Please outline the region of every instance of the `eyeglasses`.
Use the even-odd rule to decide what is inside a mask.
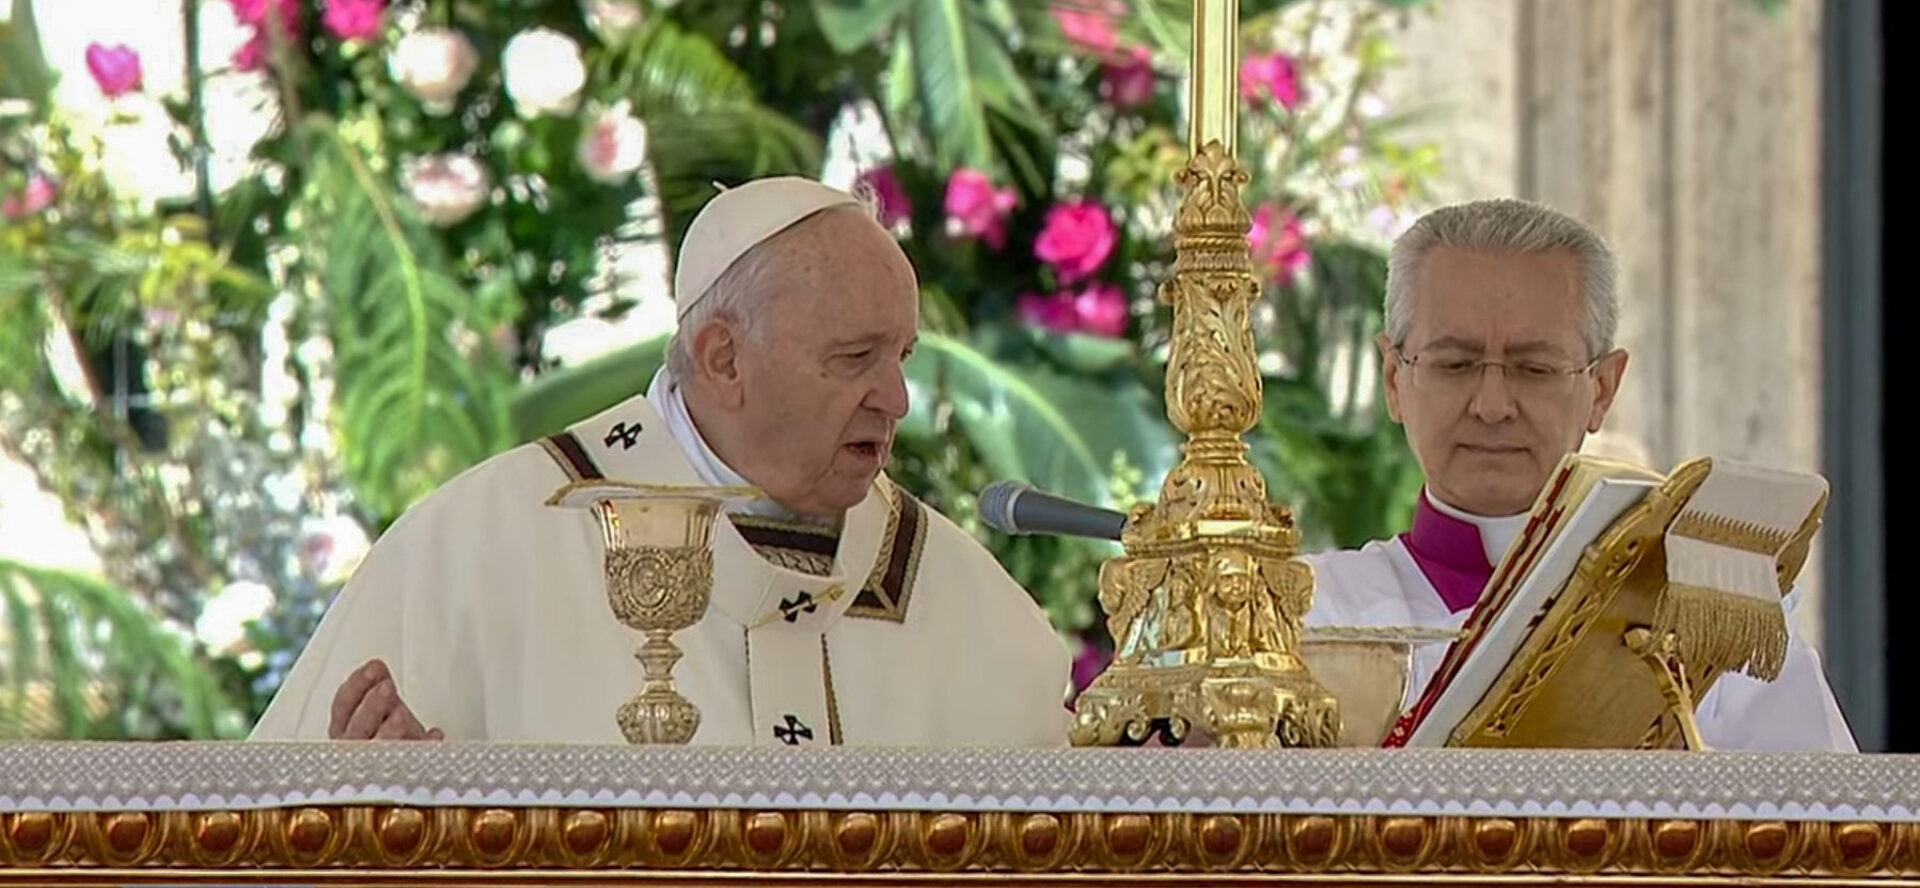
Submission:
[[[1487,370],[1498,369],[1515,397],[1551,397],[1568,393],[1576,380],[1592,371],[1602,358],[1596,358],[1583,365],[1572,367],[1543,360],[1496,361],[1452,355],[1408,355],[1395,348],[1394,355],[1410,372],[1410,382],[1414,387],[1442,394],[1462,394],[1480,385]]]

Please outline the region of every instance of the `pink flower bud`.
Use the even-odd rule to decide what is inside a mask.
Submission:
[[[1284,108],[1293,109],[1303,100],[1303,90],[1297,63],[1287,55],[1276,52],[1247,58],[1240,71],[1240,88],[1243,99],[1252,102],[1267,100],[1277,101]]]
[[[945,211],[948,217],[947,230],[954,236],[977,237],[996,250],[1004,246],[1007,218],[1017,204],[1018,196],[1012,188],[997,189],[986,174],[977,170],[962,169],[954,172],[949,180],[945,198]]]
[[[1293,212],[1264,204],[1254,211],[1248,237],[1253,261],[1257,270],[1279,285],[1288,286],[1311,262],[1311,255],[1300,219]]]
[[[329,31],[342,40],[373,40],[381,35],[384,22],[385,0],[327,0],[322,16],[322,23]]]
[[[871,192],[878,206],[878,215],[881,226],[890,228],[911,217],[913,210],[910,199],[890,167],[879,167],[864,171],[857,177],[857,186]]]
[[[107,98],[114,98],[141,89],[143,74],[140,56],[132,49],[123,45],[104,46],[98,43],[90,43],[85,52],[86,66],[101,91]]]
[[[1150,60],[1151,56],[1146,47],[1135,47],[1120,61],[1107,63],[1102,66],[1102,93],[1115,108],[1126,110],[1144,105],[1152,99],[1157,83],[1157,77]]]

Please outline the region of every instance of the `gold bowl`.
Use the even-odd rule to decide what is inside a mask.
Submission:
[[[1405,708],[1411,675],[1412,653],[1417,646],[1454,640],[1458,633],[1446,630],[1388,627],[1303,627],[1300,653],[1312,675],[1337,699],[1342,723],[1339,747],[1376,747],[1385,740]]]

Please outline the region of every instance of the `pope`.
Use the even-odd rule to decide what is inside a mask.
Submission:
[[[602,534],[591,511],[546,506],[553,491],[577,479],[757,487],[766,499],[729,507],[714,529],[714,590],[706,617],[673,639],[686,655],[672,671],[676,685],[701,711],[695,743],[780,746],[873,745],[1059,746],[1066,742],[1069,653],[1041,610],[974,538],[889,480],[883,470],[909,397],[902,366],[918,338],[916,273],[895,241],[855,196],[808,179],[778,176],[722,191],[699,212],[684,238],[675,273],[678,325],[666,363],[646,391],[555,436],[499,454],[459,476],[409,510],[381,537],[329,610],[252,734],[257,739],[447,739],[622,744],[616,712],[640,688],[639,635],[614,618],[605,589]]]

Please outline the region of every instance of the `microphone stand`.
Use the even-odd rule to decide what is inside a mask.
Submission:
[[[1311,674],[1300,654],[1300,626],[1313,598],[1312,570],[1297,559],[1298,535],[1290,509],[1269,502],[1265,479],[1247,459],[1243,437],[1261,415],[1262,395],[1249,310],[1258,293],[1247,238],[1251,219],[1239,191],[1250,179],[1236,158],[1238,38],[1238,0],[1193,0],[1189,164],[1174,177],[1186,192],[1175,219],[1176,270],[1158,294],[1173,307],[1172,349],[1165,383],[1169,417],[1188,437],[1181,462],[1163,481],[1158,502],[1136,506],[1121,537],[1126,554],[1102,564],[1099,599],[1116,646],[1115,661],[1078,697],[1070,741],[1077,746],[1138,745],[1159,734],[1177,746],[1196,728],[1225,748],[1333,747],[1342,733],[1338,702]]]

